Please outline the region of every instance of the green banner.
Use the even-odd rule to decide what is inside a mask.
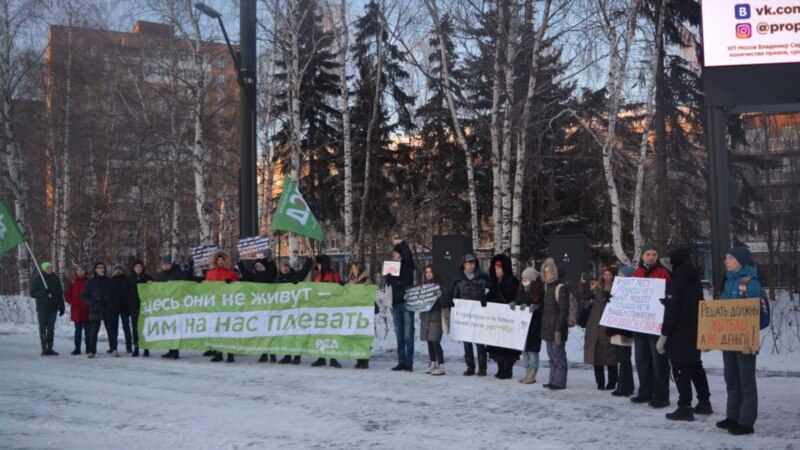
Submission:
[[[4,203],[0,200],[0,258],[8,251],[24,241],[22,234],[14,218],[9,211]]]
[[[374,306],[377,290],[377,286],[343,285],[332,283],[268,284],[241,282],[237,283],[172,281],[163,283],[138,284],[141,306],[138,326],[140,346],[150,349],[182,349],[205,350],[210,349],[237,354],[284,354],[347,359],[368,359],[374,335]]]
[[[324,234],[319,223],[311,212],[310,208],[289,176],[284,176],[284,183],[281,196],[272,219],[271,232],[282,231],[290,231],[310,238],[319,241],[324,241]]]

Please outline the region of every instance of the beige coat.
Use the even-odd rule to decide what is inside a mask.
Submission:
[[[585,332],[584,355],[584,363],[587,364],[601,366],[611,366],[619,364],[615,347],[611,344],[610,339],[606,332],[606,327],[600,325],[599,323],[608,300],[605,292],[599,287],[587,293],[587,298],[584,307],[588,307],[591,299],[592,309],[588,318]]]

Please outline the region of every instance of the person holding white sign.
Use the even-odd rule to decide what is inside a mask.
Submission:
[[[548,258],[542,263],[541,271],[545,284],[543,300],[542,325],[542,340],[545,341],[550,365],[549,382],[542,387],[554,390],[561,390],[566,388],[568,365],[565,348],[568,335],[569,291],[566,285],[559,283],[559,273],[558,268],[553,258]]]
[[[509,257],[504,254],[497,254],[492,258],[489,272],[489,276],[492,283],[489,294],[487,296],[487,302],[509,304],[512,310],[515,308],[515,304],[520,284],[519,280],[513,275],[511,261]],[[491,346],[487,346],[487,351],[491,358],[497,362],[498,367],[498,371],[495,377],[499,379],[509,379],[513,377],[513,367],[515,363],[519,358],[521,352],[517,350],[507,348]]]
[[[427,342],[429,357],[430,361],[429,368],[424,372],[436,376],[445,375],[443,350],[441,342],[443,336],[442,309],[450,305],[441,294],[430,311],[420,313],[420,339]],[[424,268],[424,284],[428,285],[433,284],[441,286],[441,279],[431,263]]]
[[[447,297],[450,302],[456,299],[480,301],[482,305],[486,305],[486,297],[491,282],[488,276],[481,271],[477,258],[471,253],[467,253],[462,258],[460,269],[454,278],[452,287]],[[487,376],[487,354],[485,345],[471,342],[463,342],[464,347],[465,361],[467,368],[463,373],[464,377],[476,375],[476,368],[475,353],[473,349],[473,345],[477,348],[478,366],[477,376]]]
[[[392,312],[397,344],[398,364],[390,370],[411,372],[413,368],[414,344],[415,337],[414,312],[406,309],[404,297],[406,290],[414,285],[414,261],[409,245],[404,241],[395,239],[393,249],[393,260],[401,262],[400,276],[386,275],[386,283],[392,287]]]
[[[639,382],[639,391],[637,396],[630,399],[634,403],[647,403],[654,408],[662,408],[670,406],[669,395],[669,363],[667,357],[658,353],[656,346],[659,337],[652,334],[636,332],[634,336],[634,355]],[[658,252],[655,245],[649,242],[642,245],[640,263],[633,275],[634,278],[658,278],[665,279],[668,286],[671,275],[669,270],[660,263]]]

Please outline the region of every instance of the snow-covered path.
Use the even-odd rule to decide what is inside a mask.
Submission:
[[[461,376],[463,362],[456,360],[448,364],[448,375],[439,378],[422,374],[423,358],[419,355],[415,374],[389,372],[394,356],[384,351],[373,358],[370,370],[357,372],[348,361],[343,369],[311,368],[306,360],[301,367],[256,363],[253,356],[240,357],[235,364],[212,364],[195,352],[188,352],[178,361],[162,361],[157,350],[152,358],[110,357],[104,353],[94,360],[68,354],[72,344],[68,333],[58,332],[55,346],[61,357],[38,357],[38,336],[30,331],[0,331],[0,447],[72,449],[198,448],[432,448],[649,448],[791,448],[800,440],[800,387],[795,377],[764,377],[759,379],[760,412],[755,436],[735,437],[715,428],[715,422],[724,418],[724,383],[719,373],[710,376],[714,414],[686,424],[664,420],[665,410],[656,410],[595,390],[592,371],[571,367],[568,390],[553,392],[543,389],[540,383],[525,386],[513,381]],[[547,379],[547,367],[541,369],[539,379]],[[672,385],[673,406],[677,395]],[[108,345],[99,343],[102,352]]]

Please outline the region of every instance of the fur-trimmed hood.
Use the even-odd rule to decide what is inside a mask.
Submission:
[[[513,276],[512,266],[511,259],[507,255],[503,254],[496,254],[491,260],[489,271],[489,276],[493,283],[496,283],[498,279],[495,269],[495,266],[499,261],[503,270],[503,277],[506,278]]]
[[[224,267],[229,269],[232,268],[232,261],[230,255],[226,250],[222,249],[217,249],[211,256],[210,261],[212,268],[216,267],[216,261],[219,256],[222,256],[225,260]]]

